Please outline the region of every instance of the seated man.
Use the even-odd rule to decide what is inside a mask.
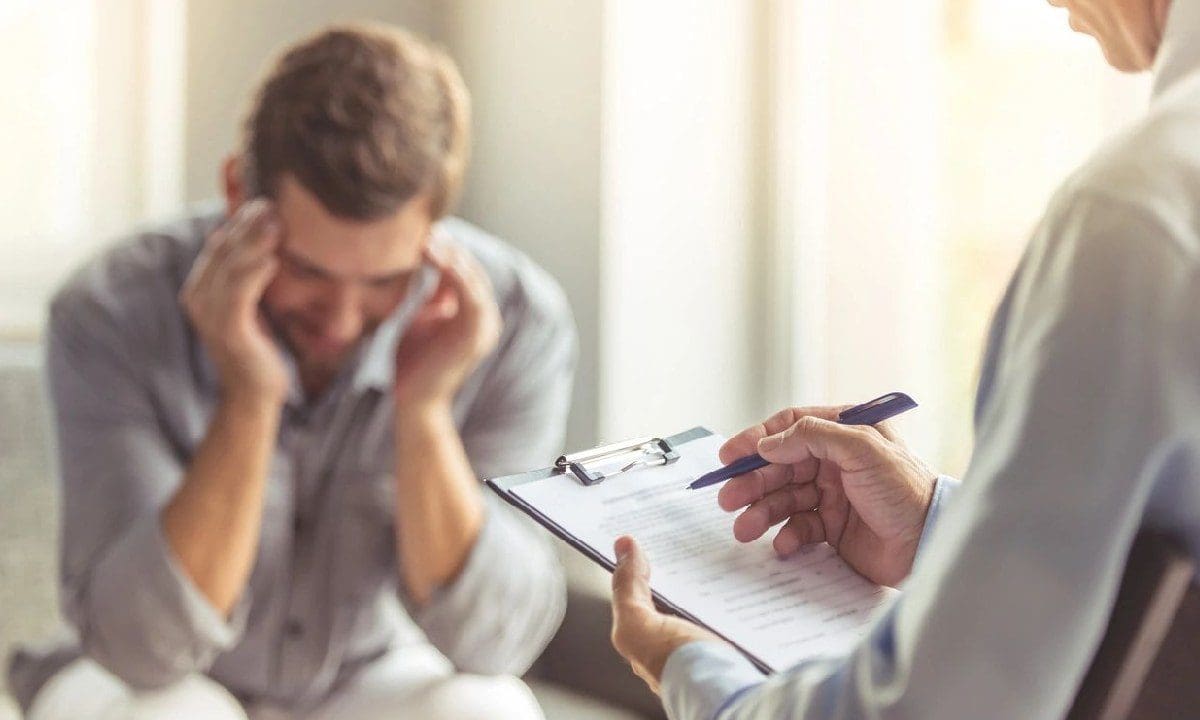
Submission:
[[[61,603],[79,641],[49,653],[22,652],[11,667],[13,689],[33,718],[196,717],[394,718],[541,717],[529,690],[516,679],[543,649],[562,617],[565,588],[553,552],[541,536],[484,494],[476,478],[541,465],[560,450],[576,352],[570,311],[557,284],[520,253],[458,219],[442,219],[460,186],[467,155],[468,99],[459,74],[446,56],[398,29],[364,28],[325,31],[286,51],[256,92],[239,153],[223,164],[227,211],[200,214],[121,244],[70,280],[51,306],[48,361],[63,484]]]

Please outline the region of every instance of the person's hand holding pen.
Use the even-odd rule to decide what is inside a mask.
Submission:
[[[780,555],[788,556],[807,544],[828,542],[850,566],[875,583],[896,586],[910,573],[938,476],[907,448],[888,422],[864,426],[838,423],[838,418],[849,406],[788,408],[726,441],[719,453],[723,464],[757,453],[771,464],[729,480],[718,493],[719,506],[728,511],[741,511],[734,523],[734,535],[741,543],[754,541],[782,522],[772,545]]]
[[[734,522],[734,535],[740,542],[752,542],[782,524],[773,542],[776,552],[786,557],[808,544],[828,542],[851,567],[875,583],[895,586],[910,573],[934,491],[936,476],[907,449],[886,419],[917,405],[903,393],[893,393],[857,406],[788,408],[735,436],[723,445],[719,454],[724,467],[696,479],[688,487],[697,489],[724,482],[717,499],[724,510],[741,512]],[[613,645],[655,692],[668,657],[678,648],[693,641],[722,641],[707,630],[682,619],[662,613],[655,607],[650,589],[650,567],[643,551],[631,537],[620,537],[613,548],[617,559],[613,577]]]

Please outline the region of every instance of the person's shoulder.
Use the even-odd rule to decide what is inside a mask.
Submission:
[[[220,213],[208,207],[200,207],[194,212],[176,221],[142,228],[114,242],[73,272],[55,293],[50,306],[50,321],[52,329],[65,325],[91,327],[98,330],[105,327],[128,337],[127,331],[145,330],[137,335],[151,336],[173,316],[181,315],[176,298],[208,232],[220,221]]]
[[[461,244],[481,263],[487,272],[506,323],[531,320],[538,323],[547,323],[558,326],[573,326],[571,309],[563,289],[554,277],[527,255],[509,243],[460,218],[449,217],[440,221],[440,227]]]
[[[1072,215],[1078,220],[1085,210],[1094,230],[1108,227],[1116,229],[1123,225],[1150,227],[1176,251],[1195,260],[1200,260],[1200,144],[1194,140],[1200,124],[1200,79],[1199,75],[1176,86],[1171,92],[1155,101],[1146,116],[1113,137],[1071,176],[1056,195],[1051,207],[1052,215]]]
[[[1042,312],[1054,306],[1088,309],[1115,322],[1130,314],[1117,312],[1114,307],[1143,308],[1139,318],[1150,312],[1174,312],[1173,305],[1193,305],[1200,296],[1200,181],[1200,146],[1186,138],[1191,128],[1200,126],[1200,84],[1156,101],[1147,116],[1107,142],[1060,187],[1032,239],[1013,284],[1014,307],[1030,307]],[[1162,299],[1167,297],[1177,298],[1169,304]]]

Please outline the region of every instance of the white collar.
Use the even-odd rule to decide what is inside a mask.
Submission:
[[[1153,98],[1158,99],[1179,82],[1200,69],[1200,0],[1173,0],[1171,6],[1162,42],[1157,53],[1154,69]]]

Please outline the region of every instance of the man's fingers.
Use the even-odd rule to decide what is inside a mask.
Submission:
[[[447,319],[457,313],[458,305],[458,296],[452,285],[444,280],[440,280],[435,290],[417,311],[414,322],[424,322]]]
[[[210,263],[218,265],[235,249],[244,242],[247,236],[252,234],[256,225],[269,214],[270,204],[267,200],[257,199],[244,204],[210,237],[211,241],[205,249]],[[217,237],[220,232],[221,238]]]
[[[458,248],[452,269],[452,276],[458,280],[463,299],[461,306],[462,310],[472,315],[478,315],[486,312],[489,305],[494,304],[494,294],[489,277],[480,263],[464,249]]]
[[[241,237],[249,232],[250,228],[272,212],[272,203],[264,198],[256,198],[241,205],[229,220],[230,235],[236,239]]]
[[[870,464],[880,452],[881,436],[871,428],[843,425],[820,418],[809,416],[800,419],[785,431],[765,438],[759,442],[758,451],[763,458],[773,463],[799,463],[812,458],[831,461],[845,469],[846,465]]]
[[[228,243],[228,227],[222,226],[216,229],[207,237],[201,250],[187,277],[182,292],[185,297],[190,293],[196,292],[201,288],[206,287],[211,281],[213,273],[214,257],[220,247]]]
[[[781,431],[795,422],[795,408],[787,408],[773,415],[761,423],[750,427],[732,437],[723,444],[719,451],[719,458],[722,463],[728,464],[742,457],[754,454],[757,450],[758,442],[763,438]]]
[[[728,512],[736,510],[759,500],[769,493],[794,482],[803,482],[812,478],[816,472],[816,461],[809,464],[774,464],[734,478],[725,483],[718,493],[717,498],[719,506]]]
[[[891,442],[903,445],[904,442],[893,420],[886,420],[871,427],[883,437]]]
[[[638,608],[654,610],[652,596],[649,584],[650,572],[649,564],[644,554],[632,537],[622,536],[616,542],[614,546],[617,562],[612,581],[614,613],[623,608]]]
[[[750,542],[762,536],[772,527],[798,513],[810,511],[816,506],[820,498],[819,491],[813,482],[801,485],[791,485],[771,493],[753,504],[744,512],[735,519],[733,527],[734,536],[740,542]]]
[[[758,442],[764,438],[784,431],[793,425],[802,417],[811,416],[835,421],[839,413],[851,406],[842,406],[820,406],[787,408],[776,413],[761,423],[750,427],[726,441],[719,451],[719,457],[722,463],[728,464],[738,459],[758,452]]]
[[[266,288],[274,277],[279,267],[279,260],[273,256],[268,256],[258,261],[256,265],[248,269],[239,277],[237,282],[230,286],[232,301],[244,308],[257,308],[258,304],[262,298]]]
[[[269,201],[258,199],[244,205],[230,222],[227,232],[228,240],[215,250],[213,257],[214,262],[226,266],[230,263],[236,263],[248,253],[253,254],[261,251],[264,244],[274,242],[271,238],[263,236],[281,236],[283,228],[281,222],[275,212],[273,206]]]
[[[492,303],[494,295],[491,284],[486,272],[476,259],[465,249],[447,240],[435,240],[426,248],[425,257],[441,272],[442,281],[454,290],[459,299],[457,310],[472,318],[484,311],[488,303]]]
[[[614,547],[617,563],[612,576],[612,624],[611,637],[613,645],[622,656],[629,660],[637,673],[644,662],[642,648],[652,639],[647,636],[646,620],[656,614],[649,585],[649,565],[636,542],[630,536],[622,536],[615,542]]]
[[[266,225],[262,231],[252,238],[246,240],[231,250],[225,258],[223,264],[223,270],[230,276],[237,279],[241,274],[251,271],[267,258],[273,257],[280,244],[282,237],[281,233],[277,225]]]
[[[779,555],[785,557],[794,553],[806,545],[825,541],[826,536],[824,523],[817,512],[810,511],[794,514],[777,534],[773,542],[773,547]]]
[[[245,204],[225,225],[211,233],[186,285],[194,292],[209,291],[224,294],[230,291],[231,276],[237,276],[253,268],[266,255],[275,251],[282,233],[282,229],[268,202],[260,200]]]

